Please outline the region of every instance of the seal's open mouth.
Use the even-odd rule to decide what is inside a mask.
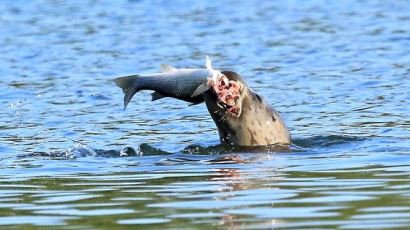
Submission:
[[[217,104],[222,108],[223,108],[232,115],[236,117],[239,117],[241,111],[241,107],[239,103],[238,104],[240,97],[240,90],[241,86],[239,82],[233,80],[229,80],[226,76],[222,75],[217,81],[208,82],[213,88],[215,92],[217,95]]]
[[[236,117],[239,117],[240,113],[240,108],[238,106],[234,105],[233,106],[231,105],[226,104],[222,102],[217,102],[218,106],[222,107],[223,108],[227,111],[232,115]]]

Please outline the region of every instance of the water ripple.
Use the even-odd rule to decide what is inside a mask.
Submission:
[[[32,1],[0,1],[0,85],[0,199],[0,229],[121,229],[125,227],[149,227],[157,229],[201,228],[252,229],[286,228],[291,229],[365,229],[408,229],[410,225],[409,193],[410,185],[409,108],[410,18],[408,1],[282,1],[211,1],[207,2],[106,0],[67,1],[36,0]],[[158,72],[160,63],[168,63],[178,67],[204,67],[204,55],[210,55],[216,68],[234,70],[241,74],[248,84],[281,112],[292,134],[293,144],[288,148],[277,146],[250,148],[228,148],[220,145],[217,130],[204,105],[191,106],[168,98],[151,103],[148,91],[139,93],[124,113],[122,94],[111,80],[116,77],[129,74]]]

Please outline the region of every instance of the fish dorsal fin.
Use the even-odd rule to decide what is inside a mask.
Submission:
[[[166,64],[161,64],[160,67],[162,72],[172,72],[177,70],[176,68],[170,65]]]

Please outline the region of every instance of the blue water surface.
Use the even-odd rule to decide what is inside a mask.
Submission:
[[[152,227],[158,229],[268,229],[273,228],[304,229],[308,228],[325,229],[410,229],[410,64],[410,1],[327,1],[323,0],[301,1],[120,1],[98,0],[72,1],[37,0],[3,0],[0,6],[0,229],[115,229]],[[220,146],[217,130],[204,105],[189,106],[184,102],[168,98],[152,102],[148,92],[137,93],[124,113],[122,93],[112,82],[113,78],[129,74],[158,72],[160,63],[168,63],[177,67],[204,68],[206,55],[212,57],[214,68],[237,71],[251,88],[267,99],[283,116],[291,132],[293,143],[288,150],[267,148],[226,150]]]

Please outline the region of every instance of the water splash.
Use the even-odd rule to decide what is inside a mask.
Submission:
[[[193,145],[189,145],[179,152],[169,152],[162,150],[147,143],[142,143],[136,148],[128,146],[118,150],[113,150],[95,149],[85,144],[79,143],[77,142],[74,146],[67,149],[55,149],[44,152],[38,152],[26,155],[21,155],[18,157],[47,157],[53,159],[72,159],[88,157],[124,157],[147,156],[164,156],[176,154],[199,155],[220,155],[236,153],[239,154],[243,153],[247,154],[249,153],[258,154],[262,153],[269,154],[307,152],[314,153],[318,148],[322,152],[323,148],[334,149],[338,147],[343,147],[346,151],[349,147],[345,145],[357,144],[366,140],[367,138],[331,135],[332,136],[318,136],[296,139],[293,144],[289,146],[285,145],[253,146],[239,146],[213,145],[209,146]]]

